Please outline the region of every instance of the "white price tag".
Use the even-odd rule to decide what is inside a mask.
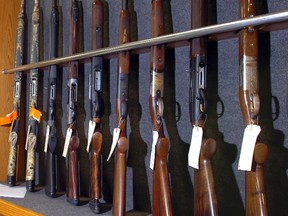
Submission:
[[[70,128],[68,128],[66,133],[65,144],[64,142],[64,147],[62,155],[64,157],[68,156],[67,155],[69,145],[72,135],[72,129]]]
[[[196,169],[199,169],[199,159],[201,148],[202,141],[203,135],[203,131],[202,127],[194,126],[192,131],[192,135],[190,145],[188,156],[188,165]]]
[[[87,146],[86,151],[89,152],[90,146],[92,139],[93,134],[95,130],[96,124],[94,121],[90,120],[89,122],[88,135],[87,142]]]
[[[116,147],[120,134],[120,130],[121,132],[120,128],[114,128],[113,133],[113,139],[109,155],[107,161],[109,161],[110,157],[111,157],[113,152]]]
[[[258,125],[254,125],[250,124],[252,125],[247,125],[245,129],[243,138],[238,167],[239,170],[250,171],[251,171],[251,169],[253,157],[254,150],[257,138],[261,130],[260,126]]]
[[[156,149],[156,145],[159,137],[159,133],[157,131],[153,131],[153,137],[152,148],[150,158],[150,169],[154,170],[155,159]]]
[[[50,133],[50,127],[51,126],[47,125],[46,130],[46,134],[44,148],[44,152],[46,153],[48,148],[48,144]]]

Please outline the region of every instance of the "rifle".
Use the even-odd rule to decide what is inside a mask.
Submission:
[[[31,69],[30,74],[30,86],[29,109],[30,107],[29,114],[29,118],[27,135],[26,142],[27,157],[26,166],[26,186],[27,190],[31,192],[35,190],[35,151],[37,143],[38,124],[39,124],[42,115],[40,111],[36,109],[37,105],[38,81],[38,69]],[[40,5],[39,0],[34,0],[34,6],[32,16],[32,28],[31,57],[30,62],[33,63],[39,61],[39,54],[40,32]]]
[[[46,195],[52,197],[56,196],[56,157],[55,153],[57,144],[56,129],[56,97],[57,93],[56,90],[57,68],[56,64],[49,67],[49,75],[48,86],[49,90],[48,107],[48,119],[46,131],[45,147],[44,152],[46,152],[46,172],[45,191]],[[52,8],[50,22],[51,27],[50,44],[50,59],[56,58],[58,55],[58,35],[59,17],[59,13],[57,5],[57,0],[52,0]]]
[[[90,199],[89,206],[94,213],[101,213],[101,205],[100,201],[101,195],[101,150],[103,142],[103,136],[101,128],[101,119],[104,114],[104,103],[102,95],[102,85],[103,63],[103,57],[92,57],[92,67],[89,76],[89,98],[91,106],[92,113],[91,114],[92,118],[90,122],[89,121],[88,138],[87,151],[89,151],[89,147],[91,143],[90,173]],[[102,0],[92,0],[92,49],[98,49],[103,47],[103,37],[104,15],[104,4]]]
[[[79,192],[78,159],[78,151],[80,144],[80,139],[78,136],[76,125],[76,116],[77,100],[78,78],[78,61],[73,61],[69,63],[68,88],[68,95],[69,95],[67,107],[68,117],[68,125],[63,152],[63,156],[66,157],[67,151],[68,150],[68,161],[66,177],[66,194],[68,202],[74,205],[79,205]],[[79,36],[79,8],[77,0],[72,0],[71,12],[70,19],[71,26],[70,27],[70,54],[72,55],[78,52]]]
[[[246,128],[260,127],[258,124],[258,118],[260,106],[260,102],[258,90],[258,68],[257,64],[258,52],[258,31],[256,27],[249,27],[240,31],[239,55],[240,75],[240,84],[239,95],[241,111]],[[268,215],[267,206],[267,200],[264,185],[264,171],[263,164],[266,160],[268,156],[268,148],[266,144],[262,143],[258,134],[253,143],[249,142],[249,144],[255,144],[254,152],[251,153],[252,165],[251,171],[245,171],[245,189],[246,215],[259,215],[263,216]],[[245,18],[254,16],[256,11],[255,6],[255,0],[241,0],[241,17]],[[241,153],[245,142],[243,137]],[[242,153],[240,156],[240,161],[241,159]]]
[[[191,55],[190,70],[190,90],[189,103],[190,119],[193,126],[192,138],[189,153],[189,165],[194,166],[194,215],[200,216],[209,215],[218,215],[217,202],[214,181],[211,162],[213,156],[216,150],[216,140],[209,138],[202,137],[200,130],[203,135],[203,131],[207,115],[206,111],[207,109],[206,93],[207,61],[207,38],[201,37],[203,38],[192,38],[190,50]],[[191,16],[192,29],[203,27],[207,25],[207,0],[191,0],[192,11]],[[194,164],[192,157],[195,156],[195,162]],[[197,143],[197,138],[198,134],[200,138]]]
[[[130,66],[130,53],[127,51],[118,53],[118,71],[117,88],[116,111],[116,115],[118,123],[118,127],[114,129],[113,136],[113,140],[110,152],[108,159],[108,161],[115,147],[116,155],[116,159],[115,163],[116,165],[114,173],[113,203],[112,209],[113,215],[125,215],[125,211],[126,189],[126,154],[128,149],[129,143],[126,132],[126,127],[128,111],[128,77]],[[122,0],[122,9],[120,13],[119,41],[120,45],[126,43],[130,41],[130,14],[128,8],[128,0]]]
[[[11,125],[9,137],[8,141],[10,144],[10,149],[8,161],[7,176],[7,184],[10,186],[15,186],[16,182],[16,177],[17,155],[17,143],[21,140],[18,140],[19,134],[20,114],[21,96],[21,92],[22,72],[17,71],[19,72],[15,72],[14,85],[13,111],[5,117],[0,118],[0,125]],[[21,0],[20,7],[17,24],[16,40],[15,61],[15,67],[19,66],[23,64],[24,55],[25,31],[24,32],[25,26],[25,19],[26,15],[25,10],[25,1]]]
[[[165,49],[164,45],[158,45],[156,46],[152,46],[150,52],[150,87],[149,106],[153,129],[153,140],[150,164],[150,168],[154,169],[153,174],[152,215],[172,215],[172,209],[170,189],[167,165],[167,159],[170,147],[169,139],[165,137],[163,125],[164,123],[163,118],[164,104],[163,100],[164,92],[164,81],[165,59]],[[163,13],[164,13],[162,0],[152,0],[152,37],[164,35],[164,18]]]

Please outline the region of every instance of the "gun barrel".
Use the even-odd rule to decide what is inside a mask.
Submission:
[[[53,8],[57,7],[57,0],[52,0],[52,8],[55,7]]]
[[[128,0],[122,0],[122,10],[128,10]]]

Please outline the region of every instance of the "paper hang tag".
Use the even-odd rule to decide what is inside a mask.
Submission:
[[[113,139],[109,155],[107,161],[109,161],[110,157],[111,157],[113,152],[116,147],[120,134],[120,130],[121,132],[120,128],[114,128],[113,133]]]
[[[50,133],[50,127],[51,126],[47,125],[46,130],[46,134],[44,148],[44,152],[46,153],[48,148],[48,144]]]
[[[201,148],[202,141],[203,135],[203,131],[202,127],[194,126],[192,131],[192,135],[190,145],[188,156],[188,165],[196,169],[199,169],[199,159]]]
[[[12,123],[10,118],[6,116],[7,117],[1,117],[0,120],[0,124],[1,126],[6,125],[10,125]]]
[[[253,157],[254,150],[257,138],[261,130],[260,126],[259,125],[255,125],[251,124],[246,126],[244,133],[241,150],[240,155],[240,157],[238,167],[239,170],[250,171],[251,171],[251,169]]]
[[[89,123],[88,131],[87,146],[86,151],[89,152],[90,147],[92,139],[93,134],[95,130],[96,124],[94,121],[90,120]]]
[[[150,158],[150,169],[154,170],[155,161],[156,149],[156,145],[159,137],[159,133],[156,131],[151,132],[153,133],[153,137],[152,146]]]
[[[29,116],[33,118],[39,122],[39,124],[41,119],[42,113],[40,111],[34,108],[31,108],[29,112]]]
[[[69,145],[72,135],[72,129],[70,128],[68,128],[66,133],[65,144],[64,142],[64,147],[62,155],[64,157],[68,156],[67,155]]]
[[[18,112],[16,111],[12,111],[12,112],[8,114],[4,117],[0,118],[0,126],[6,125],[10,125],[13,121],[14,120],[18,117]]]

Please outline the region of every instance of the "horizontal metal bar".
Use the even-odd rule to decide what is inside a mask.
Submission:
[[[148,39],[141,40],[111,47],[102,48],[97,50],[90,51],[68,56],[52,59],[46,61],[42,61],[32,64],[28,64],[17,67],[10,69],[3,69],[2,72],[4,74],[8,74],[13,73],[19,71],[26,71],[30,70],[34,68],[43,68],[52,65],[62,64],[68,62],[81,60],[90,58],[94,56],[107,56],[118,53],[124,51],[139,49],[148,48],[155,45],[166,44],[189,40],[193,38],[218,35],[218,34],[238,31],[244,28],[251,26],[259,26],[263,25],[276,23],[283,22],[288,20],[288,10],[284,10],[286,11],[281,12],[266,14],[253,17],[225,23],[213,25],[201,28],[171,34]]]

